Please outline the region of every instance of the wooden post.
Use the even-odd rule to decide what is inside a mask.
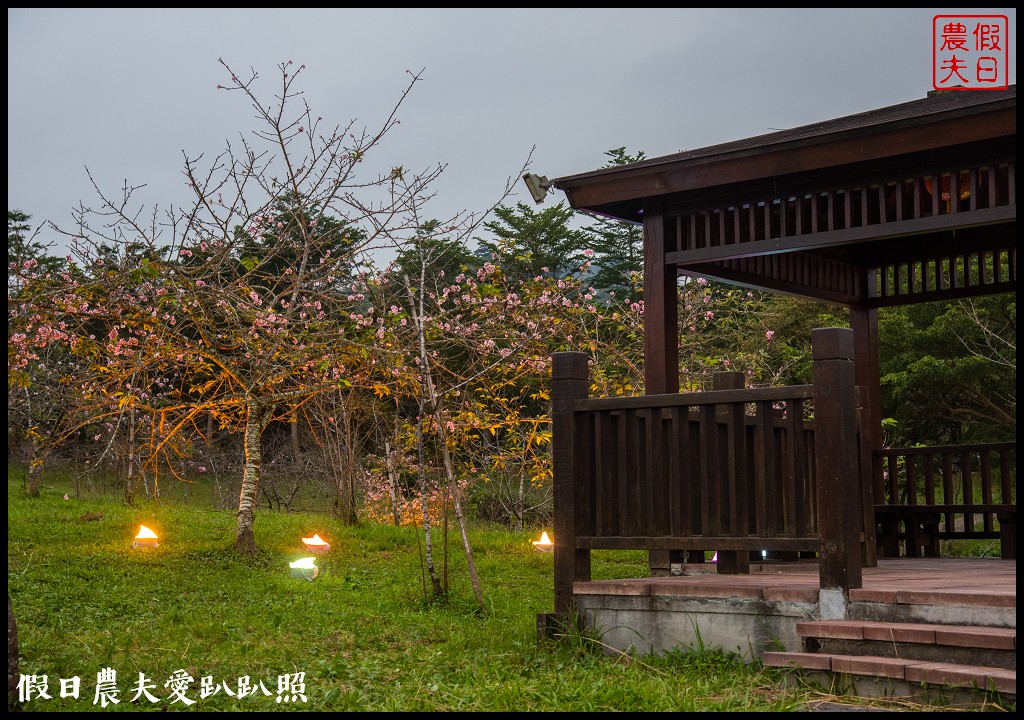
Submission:
[[[667,265],[665,257],[670,242],[674,243],[674,235],[671,242],[666,232],[666,222],[660,203],[652,202],[644,206],[644,366],[645,394],[677,393],[679,389],[678,277],[675,265]],[[674,550],[649,550],[649,569],[652,576],[669,575],[672,561],[682,561],[682,552]]]
[[[572,582],[590,580],[590,550],[576,550],[576,534],[578,471],[575,454],[577,444],[574,405],[575,401],[587,398],[589,393],[589,372],[587,355],[577,352],[560,352],[552,355],[552,442],[554,523],[553,530],[555,616],[565,620],[573,609]]]
[[[862,508],[863,558],[865,567],[877,567],[876,525],[874,512],[875,482],[881,478],[880,468],[876,474],[874,463],[874,451],[882,447],[879,344],[878,323],[878,313],[877,309],[851,308],[849,314],[855,349],[855,382],[859,389],[858,420],[860,436],[860,486],[862,498]],[[875,280],[875,270],[866,275],[865,285],[873,292]]]
[[[819,328],[812,330],[813,383],[817,497],[817,519],[819,539],[819,575],[821,590],[840,590],[845,599],[850,589],[860,588],[862,584],[862,560],[859,539],[861,497],[858,474],[858,447],[854,376],[854,333],[849,328]]]
[[[725,458],[724,471],[719,475],[723,480],[722,486],[715,489],[719,494],[719,508],[734,508],[737,516],[731,518],[730,528],[738,535],[744,535],[748,527],[747,509],[748,489],[745,467],[739,467],[735,453],[742,457],[746,454],[740,449],[732,448],[727,436],[729,432],[738,433],[738,437],[745,440],[743,409],[741,405],[734,408],[716,407],[716,420],[719,425],[724,427],[726,437],[723,442],[729,457]],[[717,550],[717,570],[718,574],[748,574],[750,566],[750,550],[730,551]],[[737,371],[721,371],[712,374],[712,390],[742,390],[745,386],[744,373]]]

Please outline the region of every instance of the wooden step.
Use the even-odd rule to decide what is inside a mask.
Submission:
[[[1016,628],[845,620],[797,622],[796,632],[803,637],[803,651],[837,655],[864,655],[1001,668],[1016,670]]]
[[[765,666],[808,671],[821,671],[834,675],[856,676],[896,682],[877,693],[865,693],[863,684],[856,685],[859,693],[866,694],[904,695],[913,694],[913,689],[928,686],[939,688],[958,688],[998,693],[1008,698],[1015,698],[1016,672],[1010,669],[889,657],[802,652],[773,652],[763,652],[762,661]]]
[[[802,677],[827,685],[827,691],[853,695],[928,698],[937,695],[948,701],[951,691],[963,703],[987,702],[992,694],[1016,701],[1016,628],[850,620],[798,621],[796,631],[803,639],[803,652],[764,652],[761,659],[765,666],[792,669]]]
[[[840,620],[800,621],[796,625],[797,632],[804,637],[866,640],[979,647],[990,649],[1004,649],[1015,650],[1016,629],[979,626],[915,623],[901,623],[878,621]]]

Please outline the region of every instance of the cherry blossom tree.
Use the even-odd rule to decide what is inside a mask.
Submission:
[[[81,389],[84,397],[97,399],[91,417],[97,421],[129,408],[150,417],[152,430],[145,461],[151,468],[186,451],[191,439],[202,433],[202,421],[211,417],[219,428],[238,432],[245,447],[235,547],[242,551],[255,552],[254,522],[261,469],[260,435],[275,418],[286,418],[318,395],[360,382],[360,348],[365,347],[365,329],[356,320],[364,299],[353,287],[353,272],[367,254],[415,226],[410,210],[427,195],[442,166],[416,173],[392,166],[369,170],[374,151],[398,123],[397,111],[421,76],[413,73],[388,117],[374,130],[357,130],[354,120],[345,126],[330,126],[310,109],[297,83],[305,69],[289,61],[278,65],[277,88],[269,102],[262,101],[261,77],[254,70],[243,76],[221,61],[227,78],[219,88],[229,96],[238,96],[254,110],[259,125],[215,157],[185,156],[184,177],[196,200],[184,210],[135,209],[132,196],[138,188],[127,184],[113,197],[92,182],[100,204],[78,208],[74,231],[59,230],[70,238],[74,263],[84,276],[80,282],[62,284],[48,304],[38,304],[33,342],[42,342],[37,328],[64,322],[64,335],[51,339],[73,351],[91,370]]]
[[[497,262],[473,262],[462,248],[463,238],[436,223],[425,223],[392,267],[379,274],[368,291],[374,299],[372,314],[359,320],[372,327],[380,349],[390,353],[387,363],[395,382],[382,379],[400,409],[414,403],[416,422],[399,424],[416,434],[411,443],[396,440],[395,446],[415,447],[421,517],[426,537],[426,567],[436,595],[446,592],[445,582],[434,570],[430,529],[436,516],[429,506],[437,488],[450,507],[461,535],[473,588],[482,606],[483,600],[466,531],[468,487],[491,483],[516,527],[521,529],[531,494],[550,489],[549,373],[551,352],[563,349],[586,349],[618,358],[618,350],[604,346],[603,336],[608,327],[629,323],[620,313],[613,322],[603,317],[606,306],[595,301],[596,290],[587,288],[583,281],[590,269],[586,261],[573,272],[560,271],[558,276],[543,266],[534,277],[523,279],[519,265],[510,277]],[[427,466],[437,468],[440,485],[433,483]],[[634,332],[643,316],[632,312]],[[408,368],[416,369],[411,383]]]

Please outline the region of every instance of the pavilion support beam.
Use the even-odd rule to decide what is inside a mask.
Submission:
[[[820,604],[827,597],[835,599],[844,613],[850,590],[862,587],[862,561],[859,538],[861,520],[858,463],[857,421],[855,407],[854,360],[854,344],[853,331],[847,328],[812,328],[812,355],[813,365],[817,517],[819,540],[819,581],[822,594]],[[831,613],[822,619],[841,619]]]
[[[864,567],[873,567],[877,566],[877,554],[874,509],[875,488],[874,451],[882,447],[879,343],[878,310],[851,306],[849,316],[856,350],[854,360],[854,376],[858,394],[858,420],[860,439],[859,478],[863,507],[862,534],[862,548]],[[868,271],[864,286],[873,288],[875,271]]]
[[[645,394],[675,393],[679,391],[679,364],[678,295],[677,274],[674,266],[666,266],[667,238],[665,217],[660,211],[660,207],[645,209],[644,230],[644,368]]]
[[[679,389],[678,277],[675,266],[666,266],[666,254],[674,248],[674,235],[668,234],[661,202],[644,207],[644,370],[645,394],[677,393]],[[665,550],[651,550],[648,555],[651,576],[669,575],[672,562],[680,562],[683,558],[683,551]],[[693,551],[692,556],[700,555],[703,560],[703,552]]]

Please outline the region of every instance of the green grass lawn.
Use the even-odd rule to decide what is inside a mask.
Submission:
[[[822,697],[815,693],[781,688],[777,671],[743,663],[737,657],[704,649],[640,658],[603,653],[598,638],[582,636],[539,642],[536,636],[536,614],[553,610],[552,555],[535,553],[530,541],[538,535],[479,528],[471,536],[487,610],[478,613],[458,536],[449,537],[450,596],[443,602],[425,600],[420,560],[421,538],[412,529],[373,525],[346,528],[324,514],[258,512],[256,525],[259,556],[243,557],[233,550],[235,514],[187,505],[142,501],[130,507],[113,498],[65,499],[66,487],[45,485],[39,498],[26,497],[20,473],[8,471],[8,590],[17,620],[21,674],[47,680],[47,699],[36,693],[22,708],[28,711],[177,711],[794,711]],[[594,578],[646,575],[645,553],[594,553]],[[315,533],[332,543],[331,552],[318,558],[319,576],[311,582],[291,577],[288,563],[305,555],[300,538]],[[141,523],[159,533],[160,545],[156,549],[134,550],[131,542]],[[113,669],[116,704],[97,702],[98,675]],[[142,675],[155,702],[138,693]],[[71,697],[71,678],[80,678],[78,698]],[[435,553],[441,568],[440,536],[435,534]]]

